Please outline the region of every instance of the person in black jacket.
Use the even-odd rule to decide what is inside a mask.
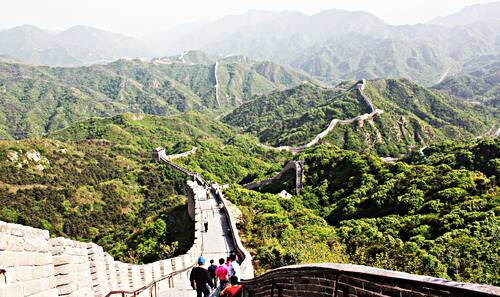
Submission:
[[[208,297],[211,291],[214,287],[210,276],[208,270],[203,267],[205,264],[205,260],[203,257],[199,257],[198,262],[198,266],[193,268],[190,274],[190,280],[192,288],[197,291],[197,297],[204,297]]]
[[[214,264],[214,260],[212,258],[210,261],[210,265],[207,270],[209,271],[210,277],[212,282],[215,288],[216,286],[217,288],[217,281],[216,270],[218,266]]]

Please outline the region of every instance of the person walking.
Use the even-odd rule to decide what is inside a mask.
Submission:
[[[198,266],[193,268],[190,274],[190,278],[191,286],[197,293],[197,297],[207,297],[210,295],[211,291],[214,287],[209,274],[208,270],[204,268],[205,263],[205,259],[202,257],[198,257]]]
[[[239,281],[238,277],[234,276],[232,276],[230,280],[231,284],[232,285],[228,285],[220,294],[221,297],[230,297],[241,296],[241,291],[242,287],[243,286],[239,285]]]
[[[233,271],[232,267],[231,258],[229,257],[226,258],[226,263],[225,265],[227,268],[229,272],[229,275],[230,277],[233,276],[234,271]]]
[[[208,224],[209,222],[207,213],[205,211],[204,218],[204,224],[205,232],[208,232]]]
[[[237,257],[235,253],[230,254],[231,264],[232,271],[231,276],[236,276],[239,280],[241,277],[241,268],[238,262],[237,261]]]
[[[214,264],[214,260],[212,258],[210,261],[210,265],[207,270],[209,271],[210,277],[214,287],[215,289],[217,286],[217,281],[216,270],[218,267],[218,266]]]
[[[219,261],[219,265],[216,270],[216,275],[219,280],[220,284],[220,291],[222,291],[226,286],[229,280],[229,271],[226,265],[224,265],[224,261],[225,262],[223,258],[220,258]]]

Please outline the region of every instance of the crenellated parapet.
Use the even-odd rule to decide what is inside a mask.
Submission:
[[[195,225],[194,244],[186,253],[173,258],[142,265],[134,265],[117,261],[96,244],[76,241],[60,237],[51,239],[48,231],[21,225],[8,223],[0,221],[0,297],[92,297],[121,296],[125,292],[138,292],[136,296],[150,296],[151,290],[159,292],[170,287],[180,278],[187,282],[185,274],[175,272],[189,270],[194,264],[203,251],[202,226],[202,216],[199,203],[194,196],[195,190],[188,190]],[[188,188],[199,186],[195,181],[188,181]]]

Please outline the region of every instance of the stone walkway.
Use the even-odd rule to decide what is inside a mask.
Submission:
[[[206,260],[206,267],[208,267],[210,259],[213,259],[218,266],[218,259],[223,258],[225,259],[234,248],[233,242],[229,234],[229,227],[227,219],[219,209],[214,195],[212,194],[209,200],[206,199],[206,193],[203,187],[201,185],[196,193],[196,197],[200,202],[200,206],[203,212],[203,216],[207,214],[209,222],[207,233],[203,232],[203,240],[204,244],[203,255]],[[183,274],[181,279],[176,280],[172,289],[167,289],[159,293],[159,297],[196,297],[196,292],[191,288],[189,280],[189,272]],[[216,296],[216,294],[212,294],[211,296]]]

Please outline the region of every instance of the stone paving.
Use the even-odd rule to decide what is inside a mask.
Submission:
[[[203,255],[206,260],[206,267],[208,267],[210,259],[213,259],[218,265],[218,259],[223,258],[225,259],[234,248],[233,242],[229,233],[229,227],[226,216],[219,209],[214,195],[212,193],[209,199],[207,199],[205,190],[201,185],[196,193],[196,197],[200,202],[200,206],[203,212],[203,216],[207,215],[209,223],[208,226],[208,232],[203,232],[203,240],[204,244]],[[191,288],[189,280],[189,272],[182,275],[182,279],[178,279],[174,284],[174,288],[161,291],[159,295],[161,297],[196,297],[196,292]],[[210,296],[216,296],[215,292]]]

